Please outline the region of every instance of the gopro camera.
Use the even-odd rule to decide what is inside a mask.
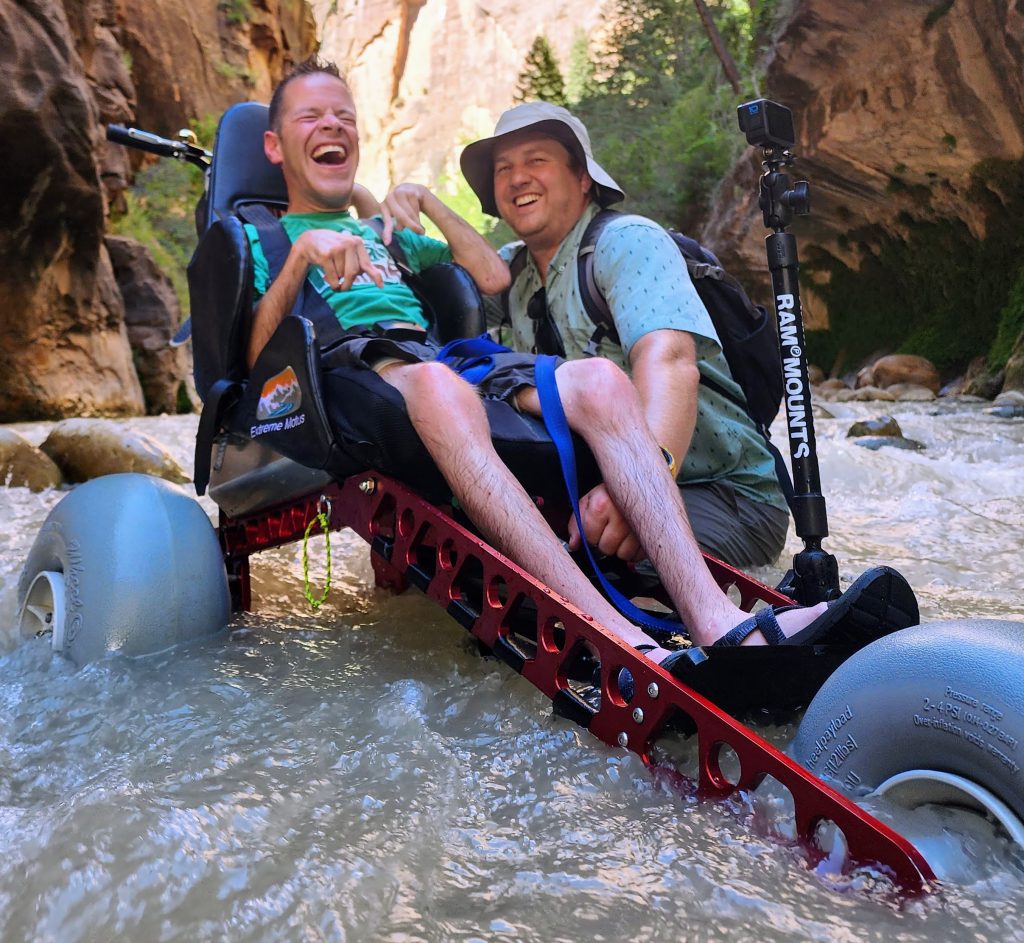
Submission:
[[[773,147],[785,149],[791,148],[795,143],[795,136],[792,113],[787,107],[766,99],[760,99],[740,105],[737,110],[740,130],[744,132],[749,145],[765,148]]]

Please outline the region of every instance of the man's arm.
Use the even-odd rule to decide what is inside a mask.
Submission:
[[[256,307],[247,348],[247,366],[251,369],[263,348],[284,318],[290,312],[311,264],[320,266],[329,285],[343,291],[348,289],[360,273],[368,274],[378,287],[384,287],[380,271],[371,263],[361,238],[352,234],[320,229],[305,231],[296,239],[280,272]]]
[[[640,397],[647,422],[659,444],[670,452],[679,466],[687,454],[696,424],[698,391],[700,376],[696,361],[696,349],[693,335],[681,330],[661,329],[644,334],[631,349],[629,357],[633,381]]]
[[[382,213],[382,208],[380,203],[369,189],[358,183],[354,183],[351,199],[351,205],[359,219],[367,219]]]
[[[438,228],[450,248],[454,261],[465,268],[477,284],[482,294],[496,294],[508,287],[510,279],[507,266],[494,249],[464,220],[424,186],[405,182],[392,190],[383,202],[384,231],[383,236],[385,244],[389,244],[394,230],[406,228],[421,235],[425,232],[420,220],[420,214],[426,215]]]

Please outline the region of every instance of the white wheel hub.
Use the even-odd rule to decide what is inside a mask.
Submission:
[[[940,806],[948,810],[968,810],[994,820],[1013,842],[1024,849],[1024,824],[1011,808],[989,790],[967,778],[946,772],[923,769],[916,769],[895,774],[879,785],[872,795],[880,796],[910,810],[926,805]],[[923,854],[940,879],[971,880],[971,863],[964,859],[962,840],[983,825],[980,821],[972,829],[971,823],[972,815],[962,813],[951,820],[949,826],[942,829],[945,835],[908,835]],[[961,841],[956,840],[959,832]]]
[[[53,571],[41,571],[35,577],[26,596],[19,618],[19,629],[22,637],[35,637],[50,633],[53,652],[58,653],[64,649],[64,614],[65,590],[63,573]]]

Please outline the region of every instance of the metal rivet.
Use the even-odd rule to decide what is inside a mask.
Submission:
[[[374,493],[376,489],[376,482],[372,479],[366,479],[359,483],[359,489],[363,494],[370,495]]]
[[[644,714],[642,709],[638,707],[633,710],[632,717],[636,723],[641,723],[644,718]]]
[[[652,683],[648,685],[647,691],[648,695],[652,698],[656,698],[659,696],[660,690],[657,683]]]
[[[617,739],[619,746],[623,747],[627,747],[629,740],[627,732],[620,732]]]

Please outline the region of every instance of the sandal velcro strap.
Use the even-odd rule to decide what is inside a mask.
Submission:
[[[714,643],[714,647],[737,647],[755,631],[760,631],[769,645],[781,645],[786,643],[786,637],[776,619],[775,614],[770,606],[766,606],[758,611],[754,616],[737,625]]]

